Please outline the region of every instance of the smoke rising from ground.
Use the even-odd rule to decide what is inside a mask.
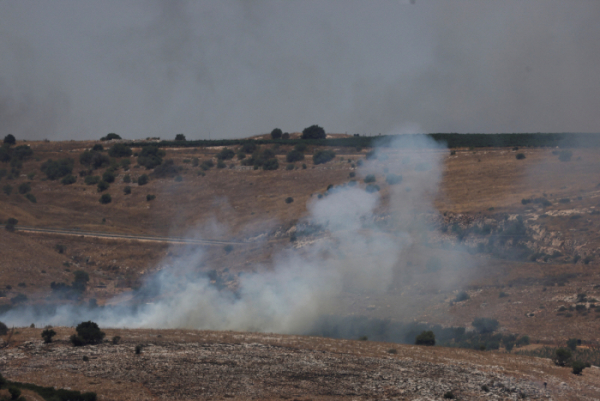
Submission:
[[[377,149],[376,160],[368,161],[359,171],[359,177],[376,172],[381,178],[382,160],[390,173],[402,174],[403,182],[390,193],[391,218],[397,227],[392,234],[375,224],[377,210],[381,202],[380,192],[368,193],[362,185],[345,185],[331,189],[329,194],[320,199],[315,196],[308,206],[309,213],[300,221],[325,228],[327,235],[321,235],[319,240],[299,247],[290,247],[275,256],[271,267],[257,266],[249,273],[240,273],[238,290],[234,291],[211,284],[209,276],[200,271],[205,262],[203,249],[191,247],[171,266],[160,271],[146,281],[138,292],[141,298],[120,302],[117,307],[91,308],[72,306],[59,307],[49,314],[36,315],[34,311],[12,311],[1,317],[9,325],[29,325],[32,321],[37,324],[72,325],[84,320],[94,320],[103,327],[180,328],[254,331],[286,333],[306,333],[317,329],[321,316],[332,313],[334,304],[345,291],[364,295],[385,293],[393,283],[403,285],[402,256],[410,247],[420,242],[420,233],[427,227],[415,217],[419,213],[429,209],[441,178],[442,162],[445,152],[432,140],[426,136],[408,138],[398,135],[390,147],[400,146],[410,148],[410,156],[398,159],[391,157],[386,160],[387,150]],[[447,284],[453,279],[450,270],[437,273],[437,279]],[[154,303],[144,304],[144,297],[151,299]],[[218,270],[223,266],[207,266]]]
[[[600,122],[596,108],[600,101],[600,82],[596,76],[600,58],[600,2],[567,2],[555,0],[505,1],[381,1],[374,4],[351,0],[287,2],[279,1],[237,1],[221,2],[202,1],[88,2],[0,1],[0,135],[12,134],[24,139],[97,139],[113,131],[129,139],[155,136],[170,138],[181,132],[191,139],[245,137],[280,127],[285,131],[297,131],[317,122],[331,132],[385,133],[418,120],[424,132],[599,132]]]

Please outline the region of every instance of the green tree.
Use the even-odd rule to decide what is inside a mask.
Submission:
[[[312,126],[305,128],[302,133],[302,139],[325,139],[326,135],[325,130],[321,127],[317,125],[312,125]]]
[[[112,199],[111,195],[107,193],[105,193],[100,197],[99,202],[102,204],[106,204],[111,203]]]
[[[16,143],[16,139],[13,134],[9,134],[4,137],[4,144],[10,145],[14,145]]]
[[[102,141],[118,140],[122,139],[120,136],[115,133],[110,133],[104,137],[101,138],[101,142]]]
[[[45,173],[48,179],[55,180],[71,174],[74,164],[74,160],[69,158],[63,158],[55,161],[51,159],[48,160],[41,165],[41,171]]]
[[[175,141],[186,141],[186,139],[185,135],[181,133],[182,134],[177,134],[175,137]]]
[[[148,175],[144,174],[139,177],[138,178],[137,183],[138,181],[138,185],[143,186],[141,185],[146,185],[149,181]]]
[[[555,364],[559,365],[560,366],[565,366],[572,356],[572,354],[570,350],[566,348],[558,348],[555,352],[555,356],[554,360]]]
[[[151,169],[163,163],[161,158],[165,156],[165,152],[158,147],[159,146],[152,145],[148,146],[144,146],[140,152],[137,160],[139,164],[143,166],[147,169]]]
[[[71,341],[74,345],[79,346],[91,344],[100,344],[105,336],[105,333],[101,331],[98,325],[95,322],[89,321],[87,322],[83,322],[76,326],[76,332],[78,333],[71,336]]]
[[[283,134],[282,130],[278,128],[276,128],[271,131],[271,138],[274,139],[281,139],[281,138]]]

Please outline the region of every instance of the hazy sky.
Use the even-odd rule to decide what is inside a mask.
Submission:
[[[368,133],[437,132],[600,132],[600,0],[472,0],[362,1],[240,1],[59,1],[0,0],[0,135],[12,134],[25,139],[73,139],[98,138],[114,131],[125,138],[172,137],[181,132],[191,139],[211,138],[236,138],[263,133],[277,126],[290,133],[318,123],[329,132]]]

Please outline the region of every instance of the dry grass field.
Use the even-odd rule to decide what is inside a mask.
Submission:
[[[386,169],[397,161],[415,158],[415,149],[384,150],[388,160],[376,160],[360,171],[357,165],[370,149],[338,148],[334,161],[314,166],[309,147],[304,161],[287,171],[285,156],[292,148],[284,145],[275,150],[281,167],[273,172],[242,166],[237,158],[226,161],[227,168],[204,171],[191,162],[213,159],[220,148],[168,148],[165,158],[182,167],[179,180],[159,177],[142,186],[122,182],[126,173],[135,178],[148,172],[133,161],[130,171],[120,171],[108,190],[113,202],[102,205],[95,185],[85,185],[81,176],[71,185],[45,179],[40,167],[47,159],[74,158],[74,174],[85,168],[79,164],[79,154],[99,142],[63,142],[28,142],[35,154],[23,164],[20,178],[0,180],[0,186],[12,185],[12,194],[0,193],[0,222],[14,217],[20,221],[15,232],[0,230],[0,286],[5,294],[0,303],[7,305],[18,292],[27,295],[31,304],[42,304],[51,299],[50,282],[71,282],[74,270],[84,270],[91,276],[82,303],[94,298],[100,305],[114,303],[115,296],[129,294],[155,272],[172,265],[190,252],[190,246],[157,242],[22,232],[19,226],[137,235],[204,238],[244,242],[227,250],[221,245],[204,246],[206,268],[237,274],[271,266],[273,256],[289,248],[304,252],[303,244],[327,236],[326,232],[293,243],[289,231],[309,213],[308,206],[331,185],[347,184],[354,172],[358,182],[372,172],[381,188],[376,218],[389,223],[375,235],[396,240],[403,229],[427,239],[406,248],[387,291],[375,294],[346,291],[336,300],[334,314],[468,327],[476,316],[498,319],[502,332],[528,334],[534,344],[563,345],[568,338],[581,338],[586,345],[595,346],[600,325],[600,288],[600,198],[600,160],[595,149],[574,149],[571,161],[561,162],[553,149],[486,149],[428,150],[441,158],[440,186],[415,204],[411,219],[429,222],[412,229],[414,222],[392,217],[405,203],[394,201],[395,189],[385,183]],[[130,400],[139,399],[334,399],[351,398],[440,399],[444,391],[454,391],[463,399],[481,399],[481,384],[504,383],[491,388],[492,399],[514,399],[520,390],[532,398],[573,399],[597,399],[600,376],[597,368],[586,369],[580,377],[545,360],[498,352],[422,347],[308,337],[197,331],[107,330],[108,336],[121,335],[123,344],[73,348],[66,341],[73,329],[57,328],[59,342],[42,346],[39,329],[19,328],[9,347],[0,351],[0,369],[10,379],[98,392],[100,399]],[[527,256],[515,256],[521,248],[510,248],[520,237],[511,237],[502,254],[485,246],[494,235],[473,231],[475,227],[503,227],[520,220],[527,229]],[[38,203],[30,202],[16,190],[22,182],[29,182]],[[442,261],[441,271],[426,268],[432,256]],[[470,299],[453,303],[458,291],[466,291]],[[544,198],[550,203],[546,206],[521,200]],[[136,343],[145,345],[141,357],[132,353]],[[415,171],[401,171],[407,181]],[[585,303],[577,302],[577,294],[585,294]],[[124,194],[124,186],[131,186],[131,195]],[[522,153],[527,157],[517,161],[515,154]],[[90,362],[82,362],[83,354],[90,356]],[[396,347],[398,354],[386,353]]]

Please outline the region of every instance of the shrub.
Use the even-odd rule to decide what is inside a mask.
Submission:
[[[576,338],[572,338],[567,341],[567,346],[570,350],[575,351],[577,347],[577,340]]]
[[[472,323],[473,327],[474,327],[478,330],[480,334],[492,333],[499,327],[499,323],[496,319],[488,318],[475,318]]]
[[[366,192],[371,193],[377,192],[380,191],[380,187],[378,185],[374,184],[368,184],[365,189]]]
[[[219,160],[227,160],[231,159],[235,156],[235,152],[231,149],[227,148],[223,148],[220,152],[216,154],[216,158]]]
[[[279,168],[279,164],[278,159],[274,158],[269,158],[271,159],[266,160],[263,166],[263,170],[276,170]]]
[[[305,157],[303,153],[297,150],[293,150],[286,154],[286,161],[290,163],[291,163],[304,160]]]
[[[5,136],[4,139],[3,143],[9,145],[13,145],[16,143],[16,139],[13,134],[9,134]]]
[[[331,150],[317,150],[313,155],[313,162],[315,165],[322,164],[326,163],[335,158],[335,153]]]
[[[570,350],[562,347],[555,350],[554,361],[555,364],[559,366],[565,366],[565,364],[569,361],[572,356],[572,354]]]
[[[97,185],[98,192],[103,192],[103,191],[108,189],[111,186],[105,181],[99,181]]]
[[[7,196],[11,194],[12,192],[12,186],[8,184],[7,184],[3,186],[3,191]]]
[[[353,170],[352,172],[349,173],[349,176],[350,178],[354,178],[356,174]]]
[[[452,392],[451,391],[447,391],[449,392],[444,393],[443,397],[445,398],[443,399],[454,399],[456,398]]]
[[[371,183],[376,182],[376,177],[373,175],[367,175],[364,180],[365,183]]]
[[[33,203],[37,203],[37,199],[36,198],[33,194],[29,193],[28,192],[25,196],[25,198],[29,200],[29,201]]]
[[[113,183],[115,180],[115,174],[112,172],[107,170],[107,171],[104,172],[102,176],[102,180],[108,183]]]
[[[433,332],[434,331],[423,331],[416,337],[415,342],[416,345],[434,346],[435,344],[435,336]]]
[[[465,291],[460,291],[456,296],[454,300],[454,302],[461,302],[470,299],[470,298],[469,294]]]
[[[255,152],[257,149],[258,148],[255,142],[253,141],[248,141],[244,143],[243,143],[240,149],[243,152],[247,154],[251,154]]]
[[[304,143],[299,143],[294,146],[294,150],[298,151],[299,152],[305,152],[307,149],[307,145]]]
[[[516,155],[516,159],[519,160],[525,159],[526,157],[524,153],[519,153],[517,154]]]
[[[110,159],[107,155],[97,152],[93,152],[91,156],[90,162],[90,166],[94,169],[97,169],[105,167],[109,165],[110,163]]]
[[[307,169],[307,168],[306,164],[302,164],[302,169]]]
[[[484,384],[484,385],[481,386],[481,390],[485,392],[489,392],[490,390],[488,386]]]
[[[571,363],[572,370],[572,373],[577,375],[581,374],[584,368],[588,367],[588,365],[584,362],[578,360]]]
[[[286,170],[294,170],[295,166],[295,165],[291,163],[286,166]]]
[[[222,160],[218,160],[217,163],[217,168],[220,169],[226,168],[226,165],[224,161]]]
[[[215,166],[212,160],[205,160],[207,161],[203,161],[203,162],[200,167],[201,167],[202,170],[206,171]]]
[[[100,344],[105,336],[105,333],[101,331],[98,325],[95,322],[89,321],[87,322],[83,322],[77,325],[76,329],[77,333],[71,336],[71,341],[75,346],[79,346],[91,344]]]
[[[57,334],[53,329],[46,329],[42,331],[41,335],[42,339],[43,337],[44,343],[50,343],[52,342],[52,338]]]
[[[281,138],[283,134],[282,130],[278,128],[276,128],[271,131],[271,138],[274,139],[281,139]]]
[[[99,202],[102,204],[106,204],[111,203],[112,199],[111,195],[107,193],[105,193],[100,197]]]
[[[131,194],[131,188],[130,186],[126,186],[124,189],[124,194],[127,195]]]
[[[148,201],[151,201],[155,199],[156,197],[156,196],[152,194],[148,194],[146,197],[147,202]]]
[[[112,344],[114,345],[118,345],[119,341],[120,343],[121,337],[119,336],[114,336],[112,339]]]
[[[131,178],[129,174],[126,174],[123,178],[123,182],[125,183],[129,183],[131,182]]]
[[[225,245],[223,249],[224,249],[225,253],[228,254],[233,251],[233,245],[229,244],[227,245]]]
[[[389,185],[394,185],[399,184],[401,183],[403,179],[402,175],[390,174],[389,173],[386,177],[386,183]]]
[[[104,149],[103,145],[99,144],[95,144],[92,148],[92,151],[100,152],[105,150]]]
[[[135,350],[135,354],[137,355],[141,354],[142,349],[142,345],[136,345]]]
[[[77,177],[73,176],[74,175],[69,174],[62,179],[61,182],[64,185],[69,185],[74,183],[77,181]]]
[[[0,336],[5,335],[8,333],[8,327],[2,322],[0,322]]]
[[[132,149],[128,146],[124,144],[120,143],[113,145],[108,151],[109,156],[117,158],[122,157],[129,157],[133,155]]]
[[[48,160],[41,165],[41,171],[45,173],[48,179],[55,180],[71,174],[74,164],[74,159],[65,158],[54,161],[51,159]]]
[[[19,388],[12,386],[8,388],[8,390],[11,396],[11,400],[18,400],[21,395],[21,391]]]
[[[517,347],[525,346],[530,344],[530,340],[529,336],[525,335],[519,338],[516,343]]]
[[[148,175],[144,174],[140,176],[137,181],[138,185],[143,186],[141,185],[146,185],[149,181]]]
[[[562,150],[559,154],[559,160],[563,162],[565,162],[570,161],[572,156],[572,152],[568,150]]]
[[[15,226],[18,224],[18,220],[14,218],[9,218],[6,223],[5,228],[8,231],[14,231]]]
[[[186,138],[184,134],[180,133],[175,136],[175,141],[186,141]]]
[[[162,178],[169,177],[173,177],[179,174],[183,168],[180,166],[176,166],[174,160],[170,159],[160,165],[155,168],[152,174],[155,177]]]
[[[31,191],[31,187],[30,183],[26,182],[21,184],[20,184],[18,188],[18,192],[21,194],[25,194]]]
[[[325,130],[321,127],[317,125],[312,125],[312,126],[305,128],[302,132],[302,139],[325,139],[326,135]]]
[[[288,204],[292,203],[295,200],[291,197],[287,197],[285,200],[285,203]]]
[[[120,136],[114,133],[110,133],[106,135],[106,136],[101,138],[101,141],[103,141],[118,140],[123,139]]]
[[[138,156],[137,160],[139,165],[146,167],[146,169],[152,169],[161,164],[162,164],[162,159],[165,155],[165,152],[158,147],[159,146],[151,145],[149,146],[144,146]]]

